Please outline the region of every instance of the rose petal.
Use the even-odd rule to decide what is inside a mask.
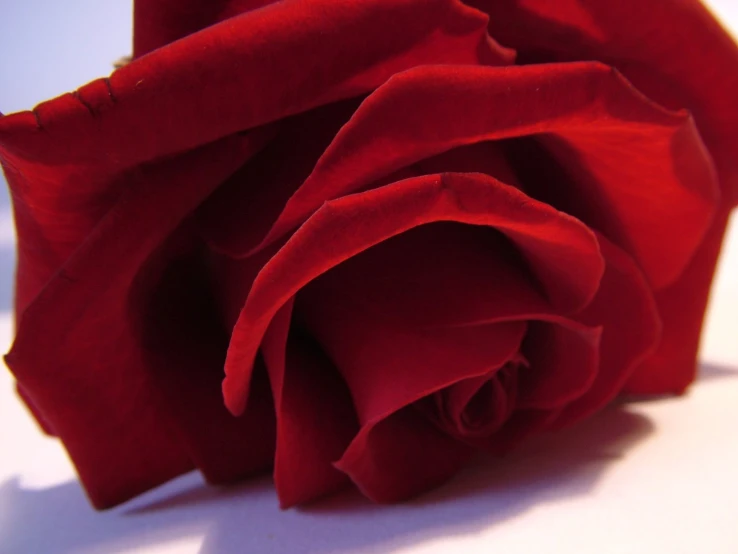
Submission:
[[[549,192],[551,196],[579,208],[571,213],[606,233],[611,239],[633,252],[653,283],[660,286],[674,280],[684,268],[710,224],[718,193],[712,163],[688,114],[667,112],[646,99],[615,71],[593,62],[505,68],[429,66],[414,69],[396,76],[368,97],[322,156],[309,178],[291,197],[262,245],[294,228],[325,201],[359,190],[384,174],[463,144],[526,135],[553,135],[566,145],[572,155],[564,159],[578,169],[566,186]],[[551,184],[540,174],[540,188]]]
[[[155,49],[231,17],[274,3],[280,0],[134,0],[133,52],[135,57],[139,57]]]
[[[349,392],[330,362],[315,344],[289,330],[293,302],[289,302],[277,314],[265,335],[262,350],[269,371],[277,415],[277,444],[274,468],[274,481],[282,509],[305,503],[344,487],[348,482],[345,475],[335,469],[331,462],[339,458],[357,431],[358,427]]]
[[[439,431],[417,410],[408,407],[371,426],[365,425],[335,466],[349,476],[363,494],[375,502],[398,502],[436,487],[452,477],[472,455],[472,449]]]
[[[390,239],[346,261],[307,285],[298,295],[297,317],[313,334],[337,366],[349,386],[362,423],[389,414],[431,392],[500,367],[517,354],[525,330],[524,319],[547,319],[550,323],[533,323],[526,335],[530,368],[521,369],[517,405],[524,409],[553,409],[561,406],[584,393],[597,375],[600,331],[549,313],[553,310],[541,302],[525,273],[518,271],[492,229],[448,223],[423,225]],[[503,321],[517,319],[517,324],[482,325],[474,322]]]
[[[598,373],[601,329],[583,326],[560,318],[556,323],[535,322],[530,324],[522,352],[529,362],[529,367],[520,368],[516,409],[527,410],[554,410],[581,396],[588,390]]]
[[[25,162],[28,179],[56,164],[65,166],[54,169],[63,176],[71,170],[126,167],[188,149],[325,104],[367,93],[400,71],[425,63],[482,64],[509,64],[512,52],[498,48],[486,33],[487,17],[455,0],[391,0],[338,3],[331,0],[288,0],[228,20],[157,50],[115,71],[108,79],[99,79],[72,93],[38,105],[35,110],[0,117],[0,150],[11,166]],[[366,40],[381,31],[382,40]]]
[[[307,222],[265,266],[257,278],[233,332],[226,363],[226,377],[223,388],[227,406],[234,413],[241,413],[245,406],[252,363],[264,333],[274,315],[288,300],[309,282],[331,268],[376,244],[419,225],[444,220],[494,227],[506,235],[518,247],[555,305],[563,309],[578,309],[587,304],[596,292],[603,267],[594,235],[578,221],[530,199],[516,189],[504,185],[487,176],[479,175],[445,174],[412,179],[327,203]],[[571,272],[570,267],[578,267],[578,272]]]
[[[140,163],[186,150],[235,132],[374,88],[395,72],[441,57],[451,63],[509,63],[512,53],[496,46],[486,33],[486,18],[456,1],[408,2],[399,1],[340,5],[327,1],[289,2],[217,25],[136,60],[107,78],[94,81],[75,92],[41,104],[35,110],[0,117],[0,158],[11,186],[20,238],[17,305],[19,315],[114,205],[130,179],[126,172]],[[364,37],[376,25],[383,29],[383,41],[366,41]],[[294,51],[311,52],[305,60],[297,60]],[[316,13],[331,13],[331,18],[311,17]],[[294,20],[299,32],[287,23]],[[264,78],[255,83],[254,74]],[[386,17],[395,23],[387,27]]]
[[[177,429],[140,337],[140,307],[132,293],[140,271],[198,203],[253,153],[253,137],[233,136],[201,149],[139,170],[115,207],[27,307],[19,318],[16,339],[6,360],[22,387],[65,445],[91,499],[96,507],[107,507],[123,501],[191,468],[190,455]],[[28,268],[23,254],[36,243],[23,244],[34,237],[33,216],[38,206],[23,202],[22,187],[11,179],[15,197],[21,243],[21,277]],[[191,379],[185,370],[178,378]],[[203,404],[210,401],[204,394]]]
[[[710,288],[730,208],[738,203],[738,104],[738,49],[733,39],[715,20],[703,3],[696,0],[671,1],[667,0],[603,2],[598,0],[570,0],[565,3],[545,0],[469,0],[473,4],[491,15],[490,30],[502,44],[520,49],[520,59],[536,62],[600,59],[616,67],[642,91],[661,104],[674,109],[686,108],[693,114],[699,131],[715,161],[722,192],[721,204],[712,226],[679,280],[656,294],[658,307],[663,319],[663,338],[658,351],[637,370],[627,387],[627,391],[638,394],[682,393],[694,379],[699,340]]]
[[[656,291],[658,310],[663,320],[663,339],[658,351],[638,368],[629,388],[629,392],[650,394],[681,393],[694,378],[698,345],[707,297],[726,223],[727,205],[723,202],[702,244],[687,266],[684,272],[675,283]],[[509,142],[505,144],[511,161],[527,190],[534,198],[554,204],[568,212],[578,213],[575,205],[561,206],[562,197],[555,192],[572,182],[571,171],[565,171],[563,166],[539,143],[527,138]],[[547,139],[549,149],[553,147],[566,154],[561,144],[556,145]],[[576,168],[578,164],[574,161],[569,167]],[[550,187],[551,182],[560,184]],[[529,162],[535,158],[535,165]]]
[[[136,186],[148,169],[144,166],[127,169],[120,166],[114,150],[105,154],[101,153],[97,162],[79,160],[78,156],[84,157],[85,151],[68,152],[69,158],[65,160],[64,153],[69,145],[60,129],[59,142],[49,142],[49,134],[37,130],[39,151],[28,152],[30,159],[15,158],[3,150],[3,144],[0,138],[0,157],[12,196],[15,223],[18,236],[18,268],[16,282],[15,307],[16,315],[20,316],[27,306],[70,257],[89,237],[97,232],[96,228],[116,204],[123,199],[128,200],[126,190]],[[211,144],[199,151],[197,164],[213,163],[215,175],[225,178],[263,147],[274,134],[270,126],[252,130],[248,136],[237,136]],[[200,191],[195,207],[217,187],[218,181],[208,181],[204,190]],[[88,119],[94,124],[87,113],[84,120],[70,124],[71,131]],[[58,154],[62,156],[61,160],[43,160],[48,156],[52,158]],[[138,222],[134,215],[128,225]],[[0,119],[0,128],[4,121],[15,116]],[[160,198],[160,202],[169,203],[170,199]],[[177,172],[173,165],[169,172]],[[223,162],[223,168],[216,167]]]
[[[578,318],[588,325],[601,326],[603,331],[600,347],[600,363],[596,379],[583,396],[566,406],[554,425],[561,427],[583,419],[603,407],[620,393],[624,385],[639,365],[653,354],[661,335],[661,320],[651,291],[641,271],[633,260],[624,252],[600,236],[600,246],[607,265],[599,291],[592,302]]]
[[[198,224],[204,237],[213,250],[227,253],[235,248],[234,242],[246,240],[256,245],[262,239],[288,199],[309,175],[316,162],[342,126],[349,120],[359,103],[355,98],[311,110],[280,122],[276,136],[251,162],[246,164],[216,191],[197,211]]]
[[[738,49],[732,38],[717,22],[703,3],[697,0],[664,0],[603,2],[599,0],[568,0],[557,2],[546,0],[469,0],[468,3],[490,14],[490,31],[502,44],[518,49],[522,61],[547,62],[597,59],[616,67],[646,95],[671,109],[689,109],[694,117],[702,137],[715,159],[723,191],[734,205],[738,200],[738,105],[735,100],[738,95]]]
[[[541,314],[551,314],[556,312],[539,288],[541,288],[512,242],[503,234],[492,228],[449,221],[441,221],[415,227],[376,245],[344,261],[305,286],[298,294],[298,315],[308,324],[317,318],[321,326],[334,327],[332,320],[347,319],[347,325],[355,325],[354,320],[369,318],[386,321],[384,325],[418,330],[479,325],[512,319],[521,320]]]
[[[518,353],[500,368],[496,368],[484,375],[459,381],[416,404],[441,429],[462,441],[472,444],[487,438],[501,427],[511,415],[517,398],[518,371],[525,359]]]
[[[54,431],[50,424],[43,415],[20,383],[15,383],[17,394],[24,403],[43,432],[50,436],[56,436]]]
[[[731,210],[728,204],[723,203],[703,244],[679,280],[674,284],[655,293],[659,313],[663,322],[663,332],[657,350],[638,367],[626,385],[624,391],[633,394],[682,394],[694,380],[697,370],[697,356],[709,293]]]
[[[522,288],[505,286],[521,281],[531,289],[535,286],[514,270],[509,277],[500,269],[510,265],[491,230],[445,223],[419,227],[387,241],[343,263],[309,284],[298,294],[298,322],[308,328],[322,344],[346,380],[365,426],[350,454],[337,465],[348,472],[373,499],[391,500],[414,494],[452,473],[458,466],[441,464],[442,472],[434,460],[415,470],[404,457],[397,467],[377,468],[375,459],[371,476],[364,457],[385,459],[406,447],[376,441],[404,440],[404,436],[395,437],[395,412],[429,393],[503,363],[517,352],[525,325],[427,329],[447,323],[457,324],[467,311],[457,297],[465,298],[472,309],[479,303],[487,307],[487,318],[519,315],[532,308],[546,310],[544,305],[521,296],[515,310],[500,309],[501,292],[514,297]],[[281,470],[274,468],[282,505],[301,503],[340,486],[342,482],[326,471],[327,453],[345,449],[351,437],[340,439],[345,433],[327,432],[325,427],[341,426],[346,420],[331,402],[344,396],[324,393],[315,383],[324,378],[324,371],[311,372],[311,380],[295,388],[296,399],[283,401],[294,414],[285,421],[301,430],[299,434],[286,432],[278,447],[276,468],[280,468],[280,447],[287,458]],[[546,359],[552,350],[542,347],[540,364],[553,373],[553,383],[547,383],[557,402],[581,391],[583,374],[588,383],[597,370],[596,343],[583,345],[570,339],[562,344],[573,349],[554,358],[569,363],[557,368]],[[261,346],[270,367],[284,367],[284,343],[289,322],[288,302],[274,318]],[[556,345],[573,333],[577,338],[584,330],[553,332]],[[528,397],[531,403],[549,402],[550,395],[533,392]],[[578,364],[580,350],[595,353],[592,363]],[[303,361],[292,371],[304,371],[312,365]],[[410,480],[398,477],[409,471],[418,474]],[[509,330],[516,333],[512,341],[502,340]],[[280,327],[283,338],[275,342],[273,334]],[[498,356],[493,348],[510,343]],[[444,309],[424,308],[421,297],[426,305],[438,304]],[[408,318],[402,311],[423,311]],[[309,423],[320,416],[321,428]],[[421,424],[421,438],[429,434]],[[436,438],[431,443],[449,443]],[[283,358],[272,363],[270,357]],[[283,389],[275,382],[275,391]],[[401,487],[393,480],[403,480]]]
[[[454,148],[431,157],[423,159],[412,166],[418,171],[417,175],[448,172],[461,173],[483,173],[491,176],[504,183],[525,191],[507,157],[507,153],[501,144],[494,142],[479,142]]]
[[[329,0],[287,1],[222,22],[134,61],[106,78],[94,81],[72,93],[41,104],[34,110],[0,117],[0,159],[11,184],[20,231],[18,314],[117,201],[136,165],[195,148],[225,136],[322,105],[368,92],[397,72],[424,63],[441,60],[451,63],[510,63],[512,52],[499,48],[486,33],[486,16],[454,0],[402,0],[336,3]],[[383,40],[365,40],[380,28]]]
[[[248,164],[217,191],[197,212],[203,235],[214,250],[244,260],[243,252],[256,250],[279,215],[290,196],[298,190],[338,131],[352,116],[360,102],[354,99],[311,110],[281,123],[278,135],[252,163]],[[457,148],[423,160],[412,166],[404,167],[372,183],[368,188],[377,188],[396,181],[431,173],[450,172],[475,172],[490,175],[507,184],[522,188],[506,157],[506,153],[500,144],[485,142]]]
[[[341,126],[348,121],[358,105],[355,99],[340,104],[333,104],[295,117],[294,127],[282,125],[279,136],[252,164],[248,165],[223,186],[198,210],[203,233],[212,248],[233,258],[244,259],[243,252],[256,252],[249,257],[259,254],[257,246],[261,243],[287,201],[303,183]],[[401,180],[431,173],[452,172],[466,172],[485,173],[507,184],[523,189],[506,157],[506,151],[498,143],[484,142],[460,147],[423,160],[411,166],[404,167],[372,183],[367,189],[376,188]],[[243,183],[252,180],[263,184],[258,187],[248,187]],[[291,159],[294,163],[284,164],[284,159]],[[261,207],[258,211],[251,209],[255,204]],[[249,218],[243,217],[248,212]]]
[[[310,329],[343,376],[351,392],[357,414],[362,425],[375,423],[410,404],[458,381],[482,375],[494,368],[499,367],[517,353],[526,329],[525,322],[510,322],[460,328],[430,329],[405,329],[385,325],[385,321],[372,320],[360,313],[349,321],[345,313],[340,313],[341,319],[334,320],[334,328],[327,321],[319,322],[314,318],[307,318]]]

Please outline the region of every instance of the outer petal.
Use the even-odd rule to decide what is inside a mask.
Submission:
[[[714,157],[720,176],[723,191],[734,205],[738,200],[738,108],[735,99],[738,95],[738,49],[735,43],[699,0],[626,0],[615,2],[603,2],[599,0],[467,0],[470,4],[490,14],[490,31],[502,44],[518,49],[522,61],[547,62],[597,59],[616,67],[643,92],[657,102],[673,109],[687,108],[693,114],[701,134]]]
[[[54,431],[49,421],[46,419],[25,390],[21,384],[16,382],[16,391],[21,400],[23,401],[30,412],[43,432],[51,436],[55,436]]]
[[[306,284],[329,269],[374,245],[419,225],[444,220],[493,227],[506,235],[520,250],[555,306],[564,311],[579,309],[588,303],[596,292],[603,267],[594,238],[589,230],[576,220],[528,198],[518,190],[482,175],[442,174],[407,180],[396,184],[328,203],[307,222],[266,265],[257,278],[233,332],[226,365],[226,379],[223,386],[227,406],[235,413],[241,413],[245,406],[252,364],[265,330],[278,310]],[[579,268],[575,273],[568,270],[571,266]]]
[[[216,25],[138,59],[104,79],[97,80],[74,92],[37,106],[35,110],[0,117],[0,157],[16,200],[16,215],[21,231],[17,306],[20,313],[109,210],[126,187],[127,173],[142,163],[198,147],[214,140],[334,101],[367,93],[396,73],[419,64],[442,61],[456,64],[507,63],[512,53],[498,49],[486,33],[486,17],[454,0],[446,0],[336,3],[328,0],[288,1]],[[382,40],[365,40],[377,27],[382,29]],[[295,52],[310,53],[303,60]]]
[[[0,146],[4,159],[14,166],[16,159],[34,161],[33,174],[39,174],[51,164],[66,164],[66,172],[83,164],[92,168],[120,168],[181,151],[324,104],[369,92],[398,72],[428,62],[460,64],[509,63],[512,54],[496,46],[486,33],[486,17],[454,0],[403,0],[336,3],[329,0],[285,0],[267,9],[257,10],[211,27],[141,58],[114,72],[109,79],[96,80],[76,92],[39,105],[33,112],[21,112],[0,118]],[[365,40],[380,28],[383,40]]]
[[[695,378],[697,369],[697,356],[708,297],[731,209],[728,204],[723,203],[703,244],[679,280],[669,287],[656,291],[655,295],[659,313],[663,322],[662,338],[655,353],[644,361],[636,370],[624,388],[624,392],[635,394],[646,394],[683,393]]]
[[[525,135],[553,136],[568,148],[552,152],[573,170],[561,187],[539,174],[537,186],[545,190],[556,206],[587,222],[633,253],[653,283],[660,286],[674,280],[686,265],[711,222],[718,192],[710,159],[688,115],[663,111],[637,92],[620,75],[597,63],[498,68],[472,67],[421,67],[397,76],[368,97],[318,161],[311,175],[290,199],[265,241],[275,238],[294,227],[325,201],[365,187],[381,176],[422,159],[465,144]]]
[[[214,24],[234,16],[269,5],[281,0],[134,0],[133,55],[137,57]]]
[[[191,459],[209,459],[208,453],[190,452],[202,424],[176,418],[177,408],[168,405],[169,392],[159,388],[160,367],[146,339],[144,311],[151,282],[148,271],[160,258],[159,249],[196,205],[252,153],[254,145],[248,137],[234,136],[202,149],[143,169],[131,181],[121,200],[20,315],[15,343],[5,360],[39,412],[64,443],[95,506],[108,508],[191,468]],[[191,387],[212,378],[199,372],[213,369],[193,359],[164,382],[190,399]],[[205,391],[189,409],[204,416],[213,407],[214,422],[226,415],[217,401],[217,385],[209,396]],[[22,203],[16,196],[16,212],[38,209],[32,204]],[[20,226],[21,249],[34,247],[23,243],[27,228]],[[222,473],[214,468],[215,478]]]

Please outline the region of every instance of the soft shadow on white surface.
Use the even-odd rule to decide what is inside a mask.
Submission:
[[[1,170],[0,173],[0,313],[12,310],[12,299],[13,293],[16,257],[15,252],[15,235],[9,195],[7,185]]]
[[[14,267],[16,259],[14,247],[0,243],[0,312],[6,312],[12,310],[12,299],[14,283]]]
[[[712,362],[705,362],[700,365],[697,376],[696,383],[701,383],[709,380],[725,378],[738,378],[738,367]]]
[[[471,533],[494,526],[540,504],[589,493],[612,462],[625,455],[628,449],[653,430],[647,418],[616,407],[570,430],[536,439],[519,451],[503,459],[488,460],[461,474],[453,482],[415,501],[395,506],[374,506],[350,491],[303,509],[278,513],[274,490],[268,477],[257,478],[235,487],[223,489],[205,486],[197,475],[190,474],[117,509],[96,514],[89,506],[76,480],[46,489],[25,489],[16,478],[0,484],[0,544],[4,553],[50,553],[134,551],[188,537],[203,537],[200,548],[202,554],[241,552],[308,553],[312,554],[385,552],[435,538]]]

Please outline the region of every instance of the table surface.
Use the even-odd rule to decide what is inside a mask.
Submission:
[[[700,378],[687,396],[616,406],[572,430],[532,441],[507,458],[468,470],[446,486],[415,501],[392,507],[376,507],[350,492],[308,509],[280,511],[268,477],[224,490],[206,487],[194,472],[113,510],[97,514],[88,504],[59,442],[42,436],[13,393],[9,372],[0,371],[0,553],[28,554],[137,552],[142,553],[364,553],[531,552],[735,554],[738,548],[738,370],[738,224],[733,219],[715,283],[701,357]],[[109,72],[110,62],[128,53],[130,41],[130,0],[28,0],[24,2],[0,0],[0,109],[5,113],[26,108]],[[11,340],[12,324],[10,313],[14,256],[12,220],[4,191],[0,199],[0,347],[4,352]],[[709,3],[727,24],[738,31],[738,4],[733,0],[714,0]]]

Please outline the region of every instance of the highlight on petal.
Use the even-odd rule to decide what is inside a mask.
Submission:
[[[694,117],[700,134],[715,160],[722,191],[728,203],[735,205],[738,199],[738,105],[734,100],[738,94],[738,48],[733,38],[720,26],[703,2],[696,0],[664,0],[603,2],[599,0],[570,0],[555,2],[548,0],[468,0],[469,4],[489,14],[491,34],[504,45],[518,49],[521,63],[542,63],[597,59],[616,67],[640,90],[655,101],[671,109],[688,109]]]
[[[694,380],[697,372],[697,357],[709,293],[732,207],[724,202],[702,246],[677,282],[655,293],[656,303],[663,322],[663,332],[657,350],[639,365],[625,386],[625,392],[638,395],[671,394],[682,394]]]
[[[575,169],[559,187],[539,175],[537,185],[557,207],[590,224],[633,253],[653,284],[660,287],[674,280],[681,273],[702,240],[712,218],[719,194],[712,162],[688,114],[667,112],[646,99],[616,72],[597,62],[504,68],[441,66],[420,67],[397,75],[368,97],[334,139],[302,186],[292,195],[262,245],[286,233],[315,211],[324,202],[364,188],[382,176],[453,148],[479,142],[523,136],[551,137],[566,148],[553,149],[553,157],[561,157],[562,166]],[[248,255],[253,249],[233,254]]]
[[[603,269],[596,239],[586,227],[576,220],[529,198],[519,191],[484,175],[443,174],[410,179],[367,192],[348,196],[325,204],[306,224],[302,226],[267,264],[257,277],[233,331],[226,362],[226,377],[223,388],[227,406],[235,414],[241,413],[245,407],[252,365],[264,333],[278,310],[312,280],[344,261],[377,244],[420,225],[441,221],[451,221],[494,228],[506,236],[517,247],[553,306],[564,312],[582,309],[596,293]],[[577,273],[569,271],[570,267],[578,267]]]

